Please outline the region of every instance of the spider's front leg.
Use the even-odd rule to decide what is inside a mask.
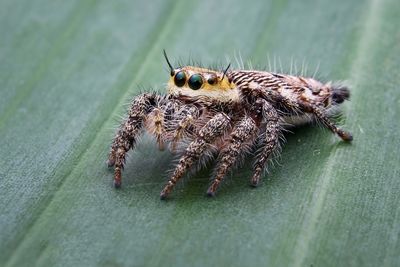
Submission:
[[[184,174],[193,164],[197,160],[210,144],[214,142],[216,138],[222,135],[228,127],[230,123],[230,118],[224,113],[218,113],[203,126],[199,131],[196,139],[190,143],[186,149],[185,153],[181,158],[173,173],[173,174],[160,194],[160,198],[164,200],[168,196],[179,179],[181,179]]]
[[[125,161],[126,154],[134,145],[136,141],[138,134],[140,133],[143,126],[143,123],[146,117],[156,104],[157,96],[153,94],[143,94],[138,96],[134,99],[130,109],[128,113],[128,117],[121,125],[117,133],[114,138],[109,155],[108,160],[108,166],[111,167],[115,165],[114,178],[114,186],[118,189],[121,185],[121,174]]]
[[[256,102],[262,102],[262,110],[261,114],[265,123],[265,131],[263,135],[261,135],[261,149],[259,153],[256,157],[256,160],[254,164],[254,173],[251,179],[251,185],[256,187],[259,183],[261,175],[262,174],[267,162],[271,155],[279,146],[280,124],[280,119],[278,114],[274,107],[268,102],[260,99]]]
[[[230,135],[230,140],[229,138],[228,144],[221,152],[218,158],[218,165],[216,169],[216,174],[215,178],[212,183],[207,192],[207,196],[214,196],[217,189],[222,180],[228,171],[236,161],[240,154],[244,152],[244,147],[246,142],[250,140],[254,135],[257,128],[255,121],[251,117],[246,115],[234,128]]]

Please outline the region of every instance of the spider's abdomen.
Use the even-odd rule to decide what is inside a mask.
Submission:
[[[322,83],[312,78],[282,74],[259,71],[242,71],[233,71],[228,74],[228,76],[237,87],[241,90],[242,94],[247,95],[260,90],[266,91],[266,96],[271,95],[270,101],[275,102],[273,99],[282,99],[291,105],[295,106],[304,104],[308,105],[309,104],[316,105],[321,107],[328,108],[332,105],[338,104],[349,98],[349,93],[348,89],[342,86],[334,86],[330,83]]]

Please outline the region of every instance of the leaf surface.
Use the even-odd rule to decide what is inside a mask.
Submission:
[[[0,4],[0,94],[0,266],[141,266],[145,265],[192,266],[397,266],[400,262],[400,170],[399,166],[400,60],[399,0],[343,1],[209,1],[94,1],[2,0]],[[128,158],[121,191],[112,188],[112,173],[105,166],[109,146],[119,120],[131,98],[142,90],[164,91],[168,73],[162,54],[164,47],[175,64],[192,59],[206,65],[233,63],[238,67],[243,62],[280,71],[303,71],[311,76],[318,67],[317,76],[330,80],[346,80],[351,86],[352,98],[343,108],[342,124],[353,133],[355,140],[349,146],[328,132],[317,127],[306,126],[289,133],[278,166],[272,167],[260,187],[254,190],[247,185],[251,170],[251,160],[227,178],[216,198],[210,199],[204,196],[213,168],[208,168],[189,178],[177,187],[169,201],[160,201],[158,196],[171,168],[174,157],[168,151],[160,152],[151,138],[145,135]]]

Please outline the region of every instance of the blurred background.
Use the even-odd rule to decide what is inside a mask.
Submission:
[[[325,266],[396,266],[400,265],[399,130],[400,93],[399,89],[400,47],[400,2],[396,0],[331,1],[327,0],[209,1],[121,1],[0,0],[0,266]],[[162,52],[165,48],[173,64],[195,61],[206,65],[226,66],[230,61],[235,69],[243,65],[285,71],[316,75],[323,80],[345,80],[352,88],[351,102],[344,104],[340,123],[354,134],[355,141],[348,146],[327,131],[310,125],[289,133],[278,165],[270,168],[260,187],[254,190],[248,186],[252,161],[230,175],[214,199],[205,198],[205,193],[212,168],[208,168],[181,183],[167,202],[159,201],[159,195],[174,157],[167,151],[159,152],[152,138],[144,136],[128,159],[121,191],[112,188],[112,172],[106,168],[105,161],[114,132],[132,96],[149,89],[163,93],[169,74]]]

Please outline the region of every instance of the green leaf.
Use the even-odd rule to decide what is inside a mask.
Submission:
[[[400,40],[399,19],[400,5],[398,0],[342,1],[182,1],[96,1],[2,0],[0,4],[0,245],[0,266],[135,266],[152,265],[175,266],[398,266],[400,262],[400,137],[400,89]],[[277,70],[290,68],[292,59],[298,67],[311,75],[319,65],[318,74],[332,80],[346,80],[351,84],[352,98],[343,108],[344,127],[352,131],[355,139],[351,145],[344,144],[329,132],[316,127],[306,126],[289,133],[278,166],[272,167],[257,190],[247,186],[251,171],[249,162],[229,176],[215,199],[204,197],[212,168],[205,169],[178,186],[168,202],[159,201],[159,194],[172,166],[173,156],[167,151],[159,152],[153,139],[145,135],[130,156],[123,177],[123,189],[115,190],[112,186],[112,173],[105,166],[109,146],[125,104],[142,88],[163,91],[169,73],[161,51],[164,47],[174,63],[191,58],[204,64],[225,63],[239,57],[255,66],[268,66],[268,57]]]

